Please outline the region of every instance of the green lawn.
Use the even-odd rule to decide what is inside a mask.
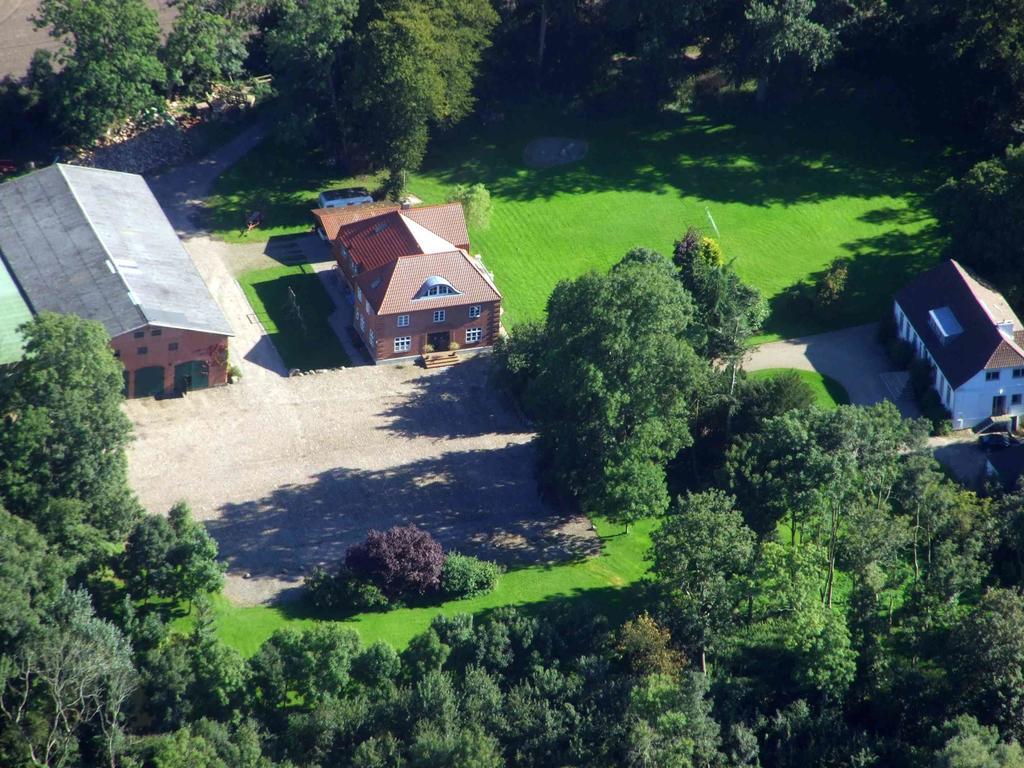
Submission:
[[[813,371],[809,371],[784,368],[774,368],[748,372],[748,377],[752,379],[768,378],[786,372],[795,372],[811,388],[815,395],[817,406],[826,409],[833,409],[840,405],[849,404],[850,400],[847,391],[838,381]]]
[[[625,618],[631,610],[631,587],[636,588],[650,566],[647,559],[651,532],[657,524],[651,519],[632,525],[627,535],[619,526],[598,520],[596,525],[603,542],[602,553],[597,556],[560,565],[533,566],[510,571],[502,576],[495,591],[482,597],[448,602],[438,606],[397,609],[389,612],[360,614],[342,623],[357,629],[365,644],[382,639],[401,649],[417,634],[425,630],[436,615],[466,613],[482,615],[498,607],[510,605],[524,606],[528,610],[556,609],[564,601],[584,602],[613,619]],[[221,639],[249,657],[273,631],[285,625],[300,627],[324,618],[305,613],[301,602],[275,607],[239,607],[218,596],[214,604]],[[178,620],[178,626],[185,629],[190,623],[190,616]]]
[[[942,246],[929,205],[929,194],[947,173],[941,151],[890,119],[866,117],[867,107],[813,103],[790,113],[760,112],[745,100],[737,107],[724,106],[701,114],[640,115],[591,121],[538,108],[508,113],[501,124],[486,126],[470,121],[434,143],[422,171],[410,178],[410,190],[428,202],[442,202],[454,183],[483,182],[493,194],[494,214],[489,229],[471,232],[474,250],[482,254],[504,294],[507,324],[540,316],[554,283],[590,269],[605,270],[629,248],[640,244],[670,252],[674,240],[691,224],[711,231],[707,212],[715,219],[725,251],[742,276],[769,296],[773,312],[761,341],[824,330],[877,319],[898,287],[937,258]],[[246,211],[259,207],[266,212],[265,236],[309,230],[315,194],[323,188],[358,183],[374,188],[377,179],[338,179],[324,163],[270,145],[246,158],[220,178],[210,203],[213,227],[223,238],[234,239]],[[791,296],[795,286],[812,278],[838,257],[852,258],[847,296],[827,317],[810,316]],[[543,170],[526,169],[521,153],[528,141],[548,134],[588,140],[588,157],[576,164]]]
[[[263,324],[287,368],[306,370],[347,366],[351,363],[327,319],[336,308],[310,265],[297,265],[250,271],[239,275],[238,280],[255,313]]]

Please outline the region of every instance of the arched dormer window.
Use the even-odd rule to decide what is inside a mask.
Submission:
[[[417,293],[415,299],[433,298],[461,294],[445,279],[438,276],[432,276],[427,278]]]

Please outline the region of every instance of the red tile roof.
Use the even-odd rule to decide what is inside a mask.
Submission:
[[[416,222],[453,244],[458,248],[468,252],[470,248],[470,243],[464,211],[461,203],[455,202],[446,204],[415,207],[402,211],[403,215]]]
[[[434,309],[501,300],[501,296],[480,261],[459,250],[449,252],[403,256],[376,269],[357,275],[356,282],[378,314],[401,314],[423,309]],[[459,294],[451,295],[415,298],[427,279],[432,276],[444,277]]]
[[[356,265],[363,271],[373,270],[393,260],[403,256],[459,250],[469,250],[465,219],[460,202],[436,206],[384,211],[374,216],[340,226],[338,236],[349,252]]]
[[[337,236],[357,266],[356,283],[378,314],[400,314],[418,310],[500,301],[501,297],[490,276],[479,260],[468,255],[469,241],[463,210],[460,202],[442,205],[383,211],[374,216],[342,225]],[[459,294],[416,298],[428,278],[433,276],[444,278]]]
[[[323,230],[329,241],[333,241],[337,236],[342,226],[377,216],[383,213],[400,209],[398,204],[386,201],[377,202],[358,205],[320,209],[313,209],[312,213],[317,222]]]

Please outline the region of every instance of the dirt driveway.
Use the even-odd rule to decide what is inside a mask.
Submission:
[[[598,543],[585,521],[560,518],[539,499],[534,478],[534,453],[527,428],[486,385],[486,360],[477,359],[443,371],[427,372],[412,366],[359,367],[294,378],[263,377],[227,387],[192,393],[180,400],[133,400],[125,404],[138,434],[129,454],[131,481],[149,511],[163,513],[178,499],[185,499],[219,542],[222,557],[229,565],[226,595],[248,605],[294,595],[303,575],[316,564],[336,564],[347,546],[363,537],[367,529],[412,522],[431,531],[444,545],[509,562],[552,562],[595,552]]]

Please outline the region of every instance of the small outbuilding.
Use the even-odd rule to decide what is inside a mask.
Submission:
[[[60,164],[56,164],[0,185],[0,353],[10,360],[21,356],[14,328],[33,314],[45,311],[76,315],[101,322],[110,335],[114,353],[125,367],[125,396],[138,397],[214,386],[227,383],[229,324],[142,175]]]

